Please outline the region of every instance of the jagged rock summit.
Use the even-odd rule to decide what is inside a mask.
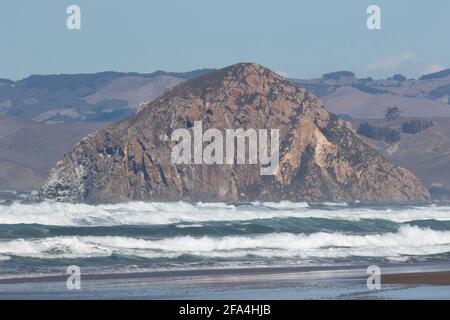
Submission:
[[[392,164],[357,138],[350,125],[327,111],[316,97],[266,68],[256,64],[240,63],[182,83],[170,89],[157,99],[143,106],[137,114],[85,137],[52,171],[48,180],[41,189],[41,198],[72,202],[101,203],[121,202],[133,200],[154,201],[279,201],[283,200],[298,201],[396,202],[425,201],[429,199],[428,192],[418,179],[407,170]],[[274,175],[260,175],[260,164],[172,164],[171,151],[174,145],[169,138],[176,128],[184,128],[192,131],[195,121],[202,121],[203,130],[213,128],[223,131],[227,129],[279,129],[279,167]]]

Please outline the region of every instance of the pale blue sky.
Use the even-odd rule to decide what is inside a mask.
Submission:
[[[358,76],[386,77],[398,72],[413,77],[450,66],[450,0],[417,1],[407,0],[290,0],[267,1],[263,0],[127,0],[2,0],[0,6],[0,78],[20,79],[31,74],[74,73],[112,70],[121,71],[151,72],[160,69],[168,71],[187,71],[200,68],[218,68],[238,62],[257,62],[292,77],[303,78],[319,77],[322,73],[339,70],[355,71]],[[80,5],[82,12],[82,30],[72,32],[66,28],[66,7],[71,4]],[[380,5],[382,12],[382,31],[369,31],[366,26],[366,7],[371,4]]]

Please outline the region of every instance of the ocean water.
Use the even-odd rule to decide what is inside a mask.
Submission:
[[[50,274],[70,265],[77,265],[92,273],[113,272],[131,272],[137,270],[156,270],[276,266],[281,267],[342,266],[384,264],[420,265],[426,263],[450,263],[450,207],[442,205],[414,206],[369,206],[332,203],[313,204],[288,202],[231,204],[219,203],[153,203],[133,202],[121,204],[92,206],[83,204],[44,203],[0,205],[0,278],[38,274]]]

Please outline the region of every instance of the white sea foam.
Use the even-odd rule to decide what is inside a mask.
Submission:
[[[450,252],[450,231],[439,231],[407,225],[401,227],[397,232],[393,233],[362,235],[352,235],[341,233],[327,233],[321,232],[308,235],[303,234],[277,233],[253,236],[199,237],[188,236],[168,238],[157,240],[112,236],[86,236],[56,237],[37,239],[21,239],[0,241],[0,257],[17,256],[50,259],[94,257],[102,257],[114,254],[130,256],[153,258],[173,258],[186,254],[202,257],[215,258],[235,258],[251,256],[271,258],[281,257],[286,258],[298,258],[303,259],[316,258],[371,257],[384,257],[392,259],[396,257],[409,256],[420,256]]]
[[[349,205],[345,202],[321,202],[323,203],[318,203],[325,206],[332,206],[345,207]]]
[[[387,210],[353,209],[331,210],[310,210],[304,204],[276,203],[263,203],[250,208],[238,209],[234,206],[220,203],[216,204],[201,204],[193,205],[186,203],[152,203],[135,202],[123,204],[93,206],[82,204],[44,203],[30,205],[16,204],[0,207],[0,224],[34,223],[38,224],[74,226],[83,225],[113,225],[136,224],[167,224],[185,222],[249,220],[258,219],[284,217],[297,217],[304,218],[309,217],[350,220],[369,219],[385,219],[400,222],[425,219],[450,220],[450,210],[439,208],[415,208],[397,211]],[[277,211],[264,208],[265,207],[271,208],[278,207]]]
[[[179,223],[198,223],[212,221],[247,221],[257,219],[286,218],[290,217],[301,218],[318,218],[357,221],[363,219],[383,219],[401,223],[411,221],[432,219],[442,221],[450,221],[450,207],[413,207],[398,209],[375,209],[342,207],[330,206],[330,210],[326,208],[316,209],[310,208],[307,204],[286,202],[276,203],[255,203],[251,205],[238,206],[221,203],[200,203],[195,205],[181,202],[173,203],[154,203],[132,202],[120,204],[95,206],[83,204],[51,203],[25,204],[16,203],[9,206],[0,206],[0,224],[35,224],[65,226],[103,226],[126,225],[163,225]]]
[[[204,226],[200,224],[179,224],[175,226],[178,228],[201,228]]]
[[[287,210],[302,209],[307,208],[309,207],[308,203],[304,202],[292,203],[294,202],[286,201],[281,201],[279,202],[253,202],[252,204],[255,206],[260,206],[268,208],[277,209],[283,209]]]
[[[8,256],[0,255],[0,261],[4,261],[12,259]]]

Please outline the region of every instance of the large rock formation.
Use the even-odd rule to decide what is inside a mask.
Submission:
[[[408,171],[392,164],[357,138],[350,125],[327,111],[316,97],[263,67],[255,64],[238,64],[177,85],[141,109],[137,114],[86,137],[53,169],[47,182],[41,189],[42,198],[63,201],[97,203],[135,200],[158,201],[279,201],[283,200],[300,201],[340,201],[385,202],[424,201],[429,199],[428,192],[416,177]],[[275,175],[264,176],[260,174],[260,164],[223,165],[217,164],[172,164],[171,153],[174,143],[168,139],[176,128],[192,129],[194,121],[203,121],[203,130],[214,128],[221,130],[242,128],[267,129],[279,129],[280,153],[280,165]]]

